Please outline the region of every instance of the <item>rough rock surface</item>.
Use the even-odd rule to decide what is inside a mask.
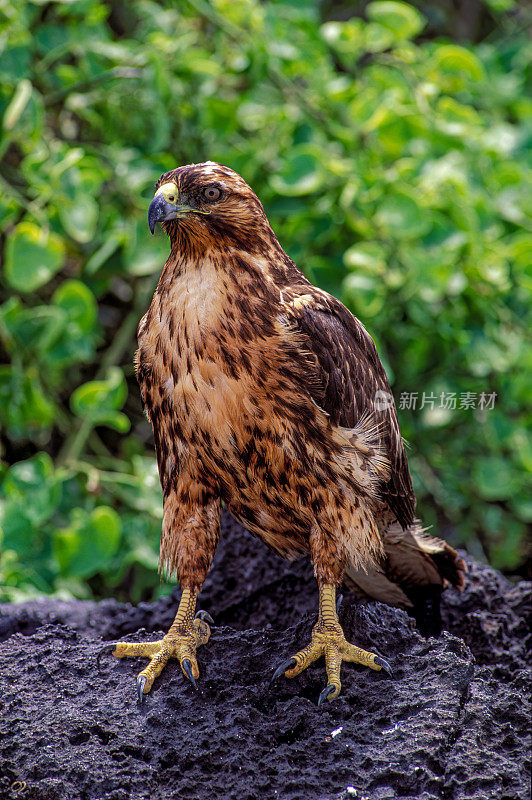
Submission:
[[[349,664],[342,667],[343,690],[339,699],[318,709],[316,699],[325,682],[325,670],[319,662],[293,681],[282,678],[271,688],[267,684],[275,666],[308,640],[316,611],[316,590],[309,564],[283,562],[226,517],[219,552],[201,598],[201,607],[211,612],[217,623],[209,643],[199,651],[200,691],[196,694],[174,661],[165,670],[140,708],[136,703],[135,676],[146,662],[103,656],[99,672],[95,656],[103,641],[149,639],[168,628],[175,614],[178,592],[153,604],[126,607],[111,600],[99,603],[46,601],[0,606],[0,798],[35,800],[138,800],[234,798],[238,800],[316,800],[414,798],[421,800],[483,799],[527,800],[529,735],[526,604],[530,604],[530,585],[512,585],[493,570],[470,562],[467,586],[463,593],[445,592],[443,614],[447,631],[438,639],[423,639],[406,613],[345,595],[340,616],[348,639],[378,651],[393,662],[394,678]]]

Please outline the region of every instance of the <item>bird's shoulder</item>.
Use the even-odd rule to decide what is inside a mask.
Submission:
[[[290,320],[309,333],[317,337],[318,343],[325,335],[328,342],[333,341],[345,349],[345,355],[360,353],[384,372],[373,339],[361,321],[356,317],[334,296],[304,280],[288,286],[281,291],[281,300]]]
[[[321,378],[322,395],[321,402],[334,423],[347,427],[353,427],[362,414],[372,410],[371,406],[378,389],[390,390],[387,378],[372,338],[363,325],[342,303],[331,295],[307,282],[301,281],[282,290],[281,299],[287,322],[305,350],[310,352],[317,363]]]

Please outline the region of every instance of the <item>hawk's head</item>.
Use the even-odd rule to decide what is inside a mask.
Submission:
[[[206,162],[200,164],[183,166],[163,174],[157,183],[154,197],[149,207],[148,224],[153,234],[157,221],[161,223],[173,242],[181,239],[195,247],[235,246],[248,251],[261,250],[275,238],[261,204],[257,197],[241,176],[229,168],[214,162]]]

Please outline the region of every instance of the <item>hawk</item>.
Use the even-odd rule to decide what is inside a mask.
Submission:
[[[183,590],[176,617],[167,635],[160,642],[112,644],[115,657],[142,656],[151,659],[136,681],[140,701],[172,656],[195,687],[199,674],[196,651],[210,637],[209,616],[196,610],[196,601],[212,562],[219,536],[222,503],[252,533],[280,555],[291,559],[309,553],[319,589],[318,619],[307,647],[288,658],[273,674],[293,677],[323,655],[328,679],[318,703],[339,696],[341,661],[357,662],[377,671],[391,669],[385,658],[347,642],[337,616],[336,591],[343,580],[359,594],[415,611],[420,619],[438,613],[440,592],[446,583],[461,587],[465,565],[447,543],[426,536],[415,517],[415,496],[389,384],[373,341],[363,326],[336,298],[312,285],[283,250],[255,193],[234,170],[213,162],[179,167],[160,176],[147,216],[151,233],[160,222],[172,245],[150,307],[139,324],[136,368],[143,403],[153,431],[164,503],[160,556],[160,568],[176,576]]]

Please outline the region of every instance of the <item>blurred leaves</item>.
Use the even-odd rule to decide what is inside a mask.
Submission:
[[[26,516],[33,524],[38,525],[47,521],[59,505],[61,494],[60,482],[54,472],[54,467],[51,459],[46,453],[41,453],[28,460],[16,463],[8,470],[3,482],[3,489],[9,497],[9,508],[14,515],[19,514]],[[31,505],[27,501],[29,496],[31,496]]]
[[[74,414],[80,418],[89,421],[94,425],[106,425],[122,433],[128,432],[130,425],[129,419],[118,410],[123,406],[127,395],[127,388],[122,371],[117,367],[110,367],[105,380],[91,381],[78,387],[72,395],[71,400],[71,407]]]
[[[54,551],[60,569],[63,574],[77,578],[86,578],[107,567],[111,558],[116,554],[120,543],[121,535],[121,521],[116,511],[107,506],[99,506],[89,514],[81,509],[76,509],[72,516],[72,523],[69,527],[57,531],[54,537]]]
[[[406,3],[381,0],[367,4],[364,18],[320,20],[321,3],[177,0],[162,5],[148,0],[33,3],[28,0],[5,0],[0,28],[0,227],[1,265],[0,344],[6,357],[0,369],[2,555],[0,577],[5,599],[41,592],[149,597],[153,591],[162,503],[148,424],[143,418],[132,367],[135,331],[169,250],[165,236],[149,237],[145,214],[158,176],[179,164],[215,159],[241,172],[260,197],[281,243],[311,279],[338,296],[359,316],[375,338],[396,394],[497,393],[495,409],[403,409],[400,414],[423,522],[450,531],[454,545],[480,546],[495,565],[513,570],[523,564],[525,526],[531,515],[524,474],[531,467],[527,435],[530,382],[527,371],[532,249],[531,147],[530,42],[526,34],[526,11],[508,0],[489,0],[489,15],[500,18],[500,29],[476,45],[449,41],[435,31],[435,18]]]
[[[24,221],[18,225],[8,240],[6,251],[5,272],[6,280],[11,287],[21,292],[32,292],[45,285],[62,266],[64,255],[64,245],[61,239],[57,236],[29,221]]]
[[[271,177],[271,186],[278,194],[290,197],[302,196],[314,193],[321,187],[324,181],[323,169],[319,153],[313,151],[306,147],[293,147],[290,154],[284,161],[280,170]]]
[[[406,3],[389,0],[381,0],[378,2],[372,2],[366,7],[366,12],[369,19],[380,24],[391,32],[394,39],[400,40],[413,38],[422,31],[425,26],[425,20],[418,10]]]

